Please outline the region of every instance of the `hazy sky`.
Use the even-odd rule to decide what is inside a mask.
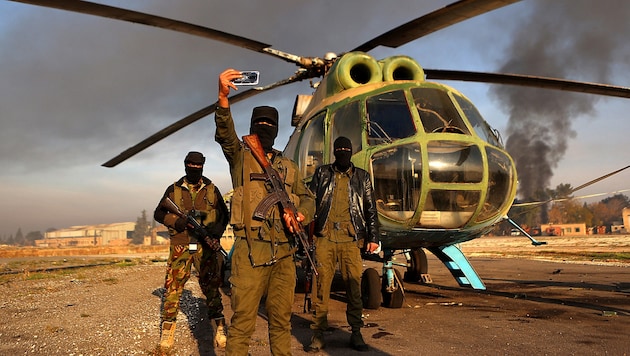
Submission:
[[[150,215],[166,187],[183,175],[183,158],[189,150],[199,150],[207,156],[205,172],[225,194],[231,188],[227,165],[215,139],[213,116],[201,120],[114,168],[103,168],[101,164],[150,135],[189,114],[216,101],[218,73],[229,67],[260,70],[263,85],[291,76],[297,67],[272,57],[214,41],[135,24],[4,1],[0,3],[0,194],[0,237],[7,237],[21,228],[23,233],[77,225],[133,221],[145,210]],[[395,54],[410,55],[426,68],[495,71],[504,68],[536,74],[630,86],[630,53],[626,41],[630,4],[623,0],[591,1],[557,0],[550,2],[524,1],[454,26],[395,49],[378,48],[370,53],[378,59]],[[158,1],[101,1],[107,3],[210,27],[270,44],[274,48],[303,56],[323,56],[327,51],[342,53],[400,24],[444,6],[452,1],[383,0],[341,1],[247,1],[162,0]],[[539,95],[568,107],[561,131],[553,124],[544,137],[560,135],[568,140],[553,145],[551,187],[563,182],[577,186],[591,179],[630,164],[626,149],[630,123],[626,115],[630,107],[629,99],[603,98],[578,93],[568,99],[578,105],[568,106],[566,97],[554,100],[555,92],[545,91]],[[448,82],[472,100],[491,125],[502,132],[505,143],[510,136],[540,130],[540,122],[523,124],[508,105],[500,102],[504,87],[481,84]],[[290,134],[290,117],[295,95],[312,93],[307,83],[297,83],[256,96],[232,107],[239,135],[246,135],[252,106],[273,105],[280,110],[281,130],[275,146],[282,150]],[[630,172],[625,172],[580,193],[609,192],[629,188]],[[518,103],[536,111],[540,102],[529,95],[517,96]]]

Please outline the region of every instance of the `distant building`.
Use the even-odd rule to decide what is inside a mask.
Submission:
[[[586,223],[575,223],[573,224],[541,224],[541,230],[543,235],[552,236],[566,236],[587,235]]]
[[[630,208],[623,208],[622,212],[622,216],[623,224],[625,232],[627,232],[630,227]]]
[[[98,246],[122,246],[130,244],[136,223],[134,222],[124,222],[120,223],[74,226],[68,228],[51,231],[44,234],[44,239],[35,240],[35,247],[75,247]],[[150,236],[144,236],[143,245],[165,245],[169,244],[169,236],[168,229],[162,224],[158,224],[150,230]],[[222,236],[221,244],[226,250],[230,249],[234,242],[234,233],[231,225],[228,225]],[[223,196],[229,210],[233,190]]]
[[[129,244],[135,227],[135,222],[123,222],[121,223],[75,226],[68,228],[51,231],[44,234],[44,239],[34,241],[37,247],[75,247],[98,246],[120,246]]]

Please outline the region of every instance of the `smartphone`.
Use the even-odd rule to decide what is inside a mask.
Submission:
[[[241,71],[242,75],[242,77],[234,80],[232,82],[236,85],[257,85],[259,82],[259,71]]]

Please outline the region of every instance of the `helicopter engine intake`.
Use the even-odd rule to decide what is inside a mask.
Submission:
[[[326,84],[328,93],[335,93],[343,90],[357,87],[366,84],[381,82],[383,77],[380,64],[371,56],[362,52],[352,52],[343,56],[335,62],[329,73]]]
[[[412,58],[407,56],[392,56],[378,61],[382,69],[383,77],[384,81],[406,80],[423,81],[425,78],[424,69]]]

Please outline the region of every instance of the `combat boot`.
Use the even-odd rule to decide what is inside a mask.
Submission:
[[[354,329],[352,332],[350,340],[350,345],[353,350],[364,352],[369,350],[369,346],[365,343],[361,334],[360,329]]]
[[[217,318],[212,320],[212,324],[214,332],[214,342],[216,347],[225,348],[227,340],[227,327],[225,323],[225,318]]]
[[[160,348],[163,350],[168,350],[172,348],[174,344],[174,338],[175,334],[176,322],[174,321],[170,322],[165,320],[161,325]]]
[[[313,335],[311,339],[311,343],[306,348],[305,346],[305,351],[310,352],[318,352],[325,347],[325,345],[323,333],[321,330],[315,330]]]

